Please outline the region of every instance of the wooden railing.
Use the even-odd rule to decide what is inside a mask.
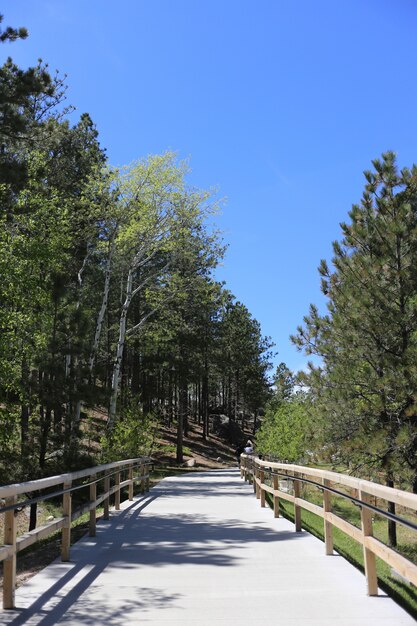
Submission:
[[[417,525],[402,516],[390,514],[387,510],[377,507],[377,500],[394,503],[409,510],[415,515],[417,508],[417,495],[412,493],[384,486],[373,482],[334,472],[296,465],[264,461],[250,455],[241,454],[241,476],[253,484],[255,494],[260,501],[261,506],[265,507],[265,493],[272,494],[274,517],[280,517],[280,499],[294,503],[294,513],[295,531],[299,532],[302,528],[301,510],[305,509],[323,518],[325,553],[330,556],[333,552],[333,527],[336,527],[362,545],[368,594],[378,595],[378,586],[376,564],[376,557],[380,558],[413,585],[417,586],[417,566],[374,536],[373,524],[375,515],[382,515],[417,532]],[[360,508],[361,529],[332,512],[332,499],[338,496],[348,499]],[[303,498],[301,494],[303,483],[322,492],[322,502],[321,506]],[[279,484],[283,481],[290,481],[293,489],[286,491]]]
[[[139,482],[142,493],[149,490],[149,466],[152,460],[148,458],[136,458],[97,466],[83,470],[37,480],[0,487],[0,514],[4,514],[4,541],[0,549],[0,561],[4,561],[3,566],[3,608],[10,609],[15,607],[16,568],[16,557],[18,552],[58,530],[61,529],[61,561],[70,561],[71,523],[83,514],[89,512],[89,536],[95,536],[96,530],[97,507],[103,504],[103,519],[109,519],[110,497],[114,495],[114,508],[120,510],[121,490],[127,487],[128,499],[133,500],[135,482]],[[17,536],[16,514],[23,507],[52,498],[62,500],[62,516],[21,536]],[[79,490],[88,490],[87,501],[74,510],[72,506],[72,495]]]

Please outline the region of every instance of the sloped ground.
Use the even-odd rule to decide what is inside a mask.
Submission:
[[[184,439],[184,460],[183,467],[187,467],[187,462],[194,458],[195,464],[189,471],[222,468],[236,465],[236,461],[234,448],[219,438],[213,435],[205,442],[202,437],[202,427],[197,424],[190,423],[188,434]],[[19,586],[29,579],[59,556],[60,552],[60,535],[58,534],[36,545],[19,555],[17,561],[17,585]],[[178,466],[176,462],[176,428],[174,424],[171,429],[162,425],[156,441],[155,451],[152,455],[156,466],[167,466],[173,469]],[[24,509],[17,513],[18,536],[27,531],[29,520],[29,509]],[[84,535],[89,524],[85,522],[72,530],[72,538],[74,542]],[[38,527],[46,522],[50,514],[48,509],[40,505],[38,509]],[[88,446],[90,452],[98,452],[97,445],[90,441]],[[3,537],[3,515],[0,515],[0,536]],[[2,563],[0,563],[0,591],[2,588]],[[104,419],[105,415],[100,413],[95,416],[98,420]],[[156,477],[152,482],[153,486],[160,478]]]
[[[218,437],[214,435],[210,435],[209,439],[203,441],[202,434],[202,427],[196,423],[191,423],[188,431],[188,435],[184,437],[183,445],[184,447],[184,466],[188,461],[195,460],[195,467],[200,469],[207,469],[222,468],[235,465],[236,461],[234,448]],[[162,426],[156,441],[155,451],[151,454],[157,464],[172,466],[176,466],[176,442],[177,438],[175,425],[171,428]]]

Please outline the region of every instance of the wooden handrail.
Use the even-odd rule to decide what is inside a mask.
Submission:
[[[417,587],[417,565],[405,558],[373,536],[373,515],[376,507],[369,503],[372,497],[395,503],[411,510],[417,513],[417,494],[396,489],[340,473],[302,466],[261,460],[251,455],[242,454],[240,469],[242,478],[253,483],[255,492],[262,504],[265,500],[264,494],[268,491],[273,497],[274,516],[279,517],[280,512],[279,503],[280,499],[292,502],[294,506],[295,531],[301,531],[301,507],[323,518],[324,528],[325,554],[329,555],[333,553],[333,527],[336,527],[361,544],[363,549],[368,595],[378,595],[376,563],[376,556],[392,567],[408,581]],[[361,507],[361,528],[356,527],[337,515],[332,510],[332,496],[335,490],[335,486],[348,487],[355,495],[336,490],[337,494],[353,501]],[[323,492],[322,507],[302,498],[300,488],[304,478],[306,483],[313,481],[315,486]],[[293,495],[279,489],[278,473],[280,478],[293,481]],[[265,482],[269,475],[271,479],[271,485]],[[399,524],[402,518],[397,518]]]
[[[120,508],[121,489],[127,486],[129,500],[133,499],[133,484],[140,481],[142,493],[149,490],[149,465],[153,462],[148,456],[105,464],[82,470],[27,482],[8,485],[0,487],[0,497],[5,502],[0,507],[0,511],[4,516],[4,537],[3,544],[0,548],[0,561],[4,561],[3,609],[15,609],[16,567],[16,556],[19,551],[60,529],[62,533],[61,546],[61,561],[68,561],[70,557],[71,531],[71,523],[84,513],[90,512],[89,531],[90,536],[94,536],[96,531],[96,509],[104,501],[104,519],[108,519],[110,496],[114,494],[114,500],[116,511]],[[18,495],[45,492],[48,488],[60,486],[58,494],[62,496],[62,516],[17,538],[16,512],[22,505],[18,500]],[[74,491],[89,487],[89,501],[74,511],[72,507],[72,495]],[[103,483],[103,492],[97,496],[97,486],[98,482]],[[78,481],[87,478],[91,479],[87,484],[73,485]],[[44,500],[50,498],[51,494],[45,493],[35,499]],[[121,480],[121,475],[124,471],[127,476],[126,480]],[[111,479],[114,473],[113,486]]]

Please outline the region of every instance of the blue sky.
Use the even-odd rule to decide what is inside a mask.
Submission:
[[[90,112],[112,164],[124,164],[148,154],[172,149],[191,162],[190,182],[203,188],[216,186],[227,201],[216,221],[230,247],[218,275],[261,323],[263,333],[272,336],[281,359],[294,369],[302,368],[307,360],[290,343],[288,335],[296,330],[311,301],[323,307],[317,267],[321,258],[331,258],[331,241],[340,238],[339,223],[346,218],[352,203],[359,201],[363,187],[363,170],[386,149],[396,150],[401,167],[417,162],[417,8],[416,0],[173,0],[2,0],[5,25],[26,26],[31,36],[25,41],[1,46],[2,57],[9,55],[21,66],[34,65],[39,57],[68,76],[68,101],[80,112]]]

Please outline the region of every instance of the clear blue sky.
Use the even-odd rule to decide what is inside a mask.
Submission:
[[[301,368],[307,360],[291,346],[288,336],[302,320],[311,301],[323,307],[317,267],[321,258],[331,258],[331,241],[340,237],[339,223],[346,218],[350,205],[360,199],[363,187],[363,170],[369,168],[371,160],[389,148],[397,152],[400,166],[417,162],[417,0],[135,0],[2,0],[5,25],[26,26],[31,34],[28,40],[2,46],[0,50],[22,66],[33,65],[39,56],[68,76],[68,101],[77,107],[77,114],[88,111],[97,125],[101,139],[112,164],[124,164],[142,156],[171,149],[192,160],[191,182],[203,188],[218,186],[227,203],[216,220],[230,246],[219,276],[260,322],[264,333],[273,337],[279,351],[277,362],[284,360],[293,369]]]

